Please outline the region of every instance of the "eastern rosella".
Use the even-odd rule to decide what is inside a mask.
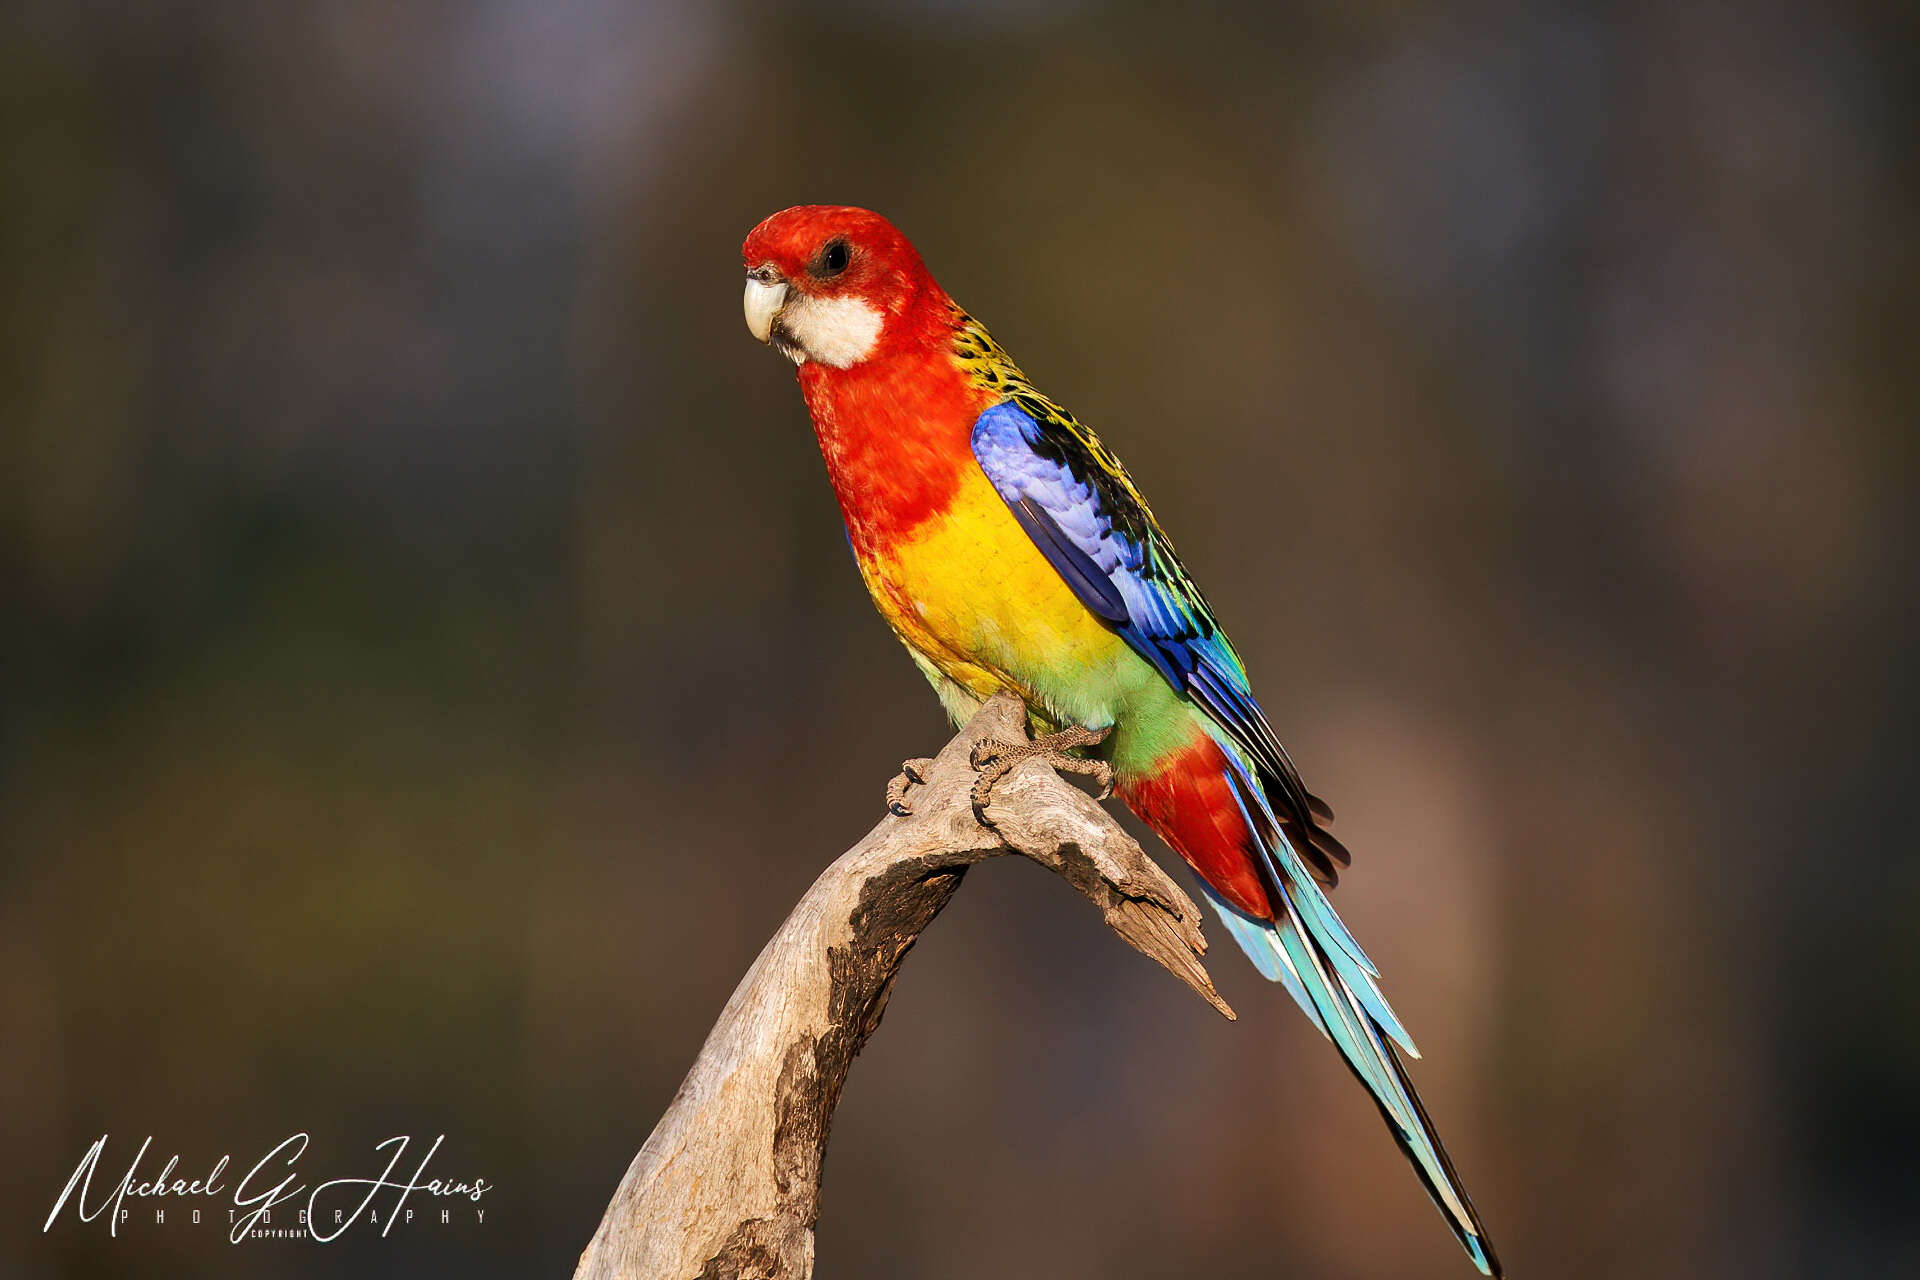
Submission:
[[[775,214],[753,229],[743,245],[746,320],[753,335],[792,360],[843,514],[849,542],[873,601],[958,724],[998,691],[1014,691],[1061,748],[1099,740],[1118,795],[1196,871],[1211,905],[1262,974],[1284,986],[1371,1094],[1390,1129],[1476,1266],[1490,1277],[1501,1274],[1492,1246],[1399,1057],[1418,1053],[1381,993],[1377,970],[1336,915],[1325,893],[1350,857],[1327,829],[1332,812],[1309,792],[1253,697],[1243,664],[1119,460],[1086,428],[1036,389],[980,324],[950,300],[906,238],[881,216],[855,207],[801,206]]]

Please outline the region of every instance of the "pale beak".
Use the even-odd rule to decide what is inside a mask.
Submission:
[[[754,338],[764,343],[771,342],[772,326],[788,295],[789,286],[784,280],[764,281],[750,275],[746,281],[743,305],[747,326]]]

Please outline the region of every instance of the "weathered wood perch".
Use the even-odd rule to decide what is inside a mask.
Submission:
[[[905,954],[955,892],[968,865],[1002,854],[1019,853],[1058,873],[1100,908],[1108,925],[1128,944],[1167,968],[1227,1017],[1233,1017],[1199,960],[1205,949],[1195,904],[1089,796],[1063,781],[1042,759],[1025,760],[995,786],[985,827],[972,814],[970,749],[979,739],[1024,740],[1027,714],[1017,699],[1004,695],[990,701],[944,749],[909,797],[911,816],[888,816],[818,878],[759,956],[731,997],[674,1099],[631,1164],[576,1269],[576,1280],[803,1280],[812,1274],[821,1164],[828,1130],[850,1063],[877,1027]]]

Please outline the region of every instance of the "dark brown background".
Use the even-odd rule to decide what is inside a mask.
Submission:
[[[862,598],[789,370],[743,332],[737,242],[768,211],[805,200],[871,204],[907,228],[950,290],[1129,462],[1241,645],[1269,711],[1358,856],[1338,900],[1429,1057],[1417,1075],[1517,1276],[1887,1276],[1920,1270],[1920,964],[1914,770],[1916,204],[1909,24],[1877,5],[1304,4],[1212,11],[1089,4],[650,5],[626,0],[123,5],[13,2],[0,12],[0,699],[0,1272],[16,1275],[563,1275],[732,985],[811,876],[878,816],[885,777],[947,735],[934,701]],[[853,1072],[828,1162],[819,1256],[834,1277],[1452,1277],[1470,1274],[1366,1103],[1306,1023],[1221,942],[1214,968],[1244,1021],[1230,1027],[1106,935],[1083,903],[1030,867],[979,871],[912,960],[881,1035]],[[221,1243],[214,1232],[39,1225],[91,1139],[248,1159],[304,1127],[316,1172],[366,1172],[381,1137],[448,1133],[439,1171],[495,1179],[487,1227],[343,1245]]]

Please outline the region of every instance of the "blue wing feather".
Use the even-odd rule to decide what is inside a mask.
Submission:
[[[1084,439],[1067,430],[1071,420],[1046,422],[1018,403],[1004,402],[980,414],[972,433],[973,450],[987,478],[1075,594],[1202,708],[1220,728],[1229,757],[1250,761],[1253,798],[1263,822],[1246,815],[1250,828],[1321,836],[1308,799],[1287,803],[1306,794],[1252,696],[1243,666],[1116,461],[1108,475],[1117,484],[1102,489],[1098,455],[1075,452],[1069,445]],[[1335,914],[1293,843],[1281,837],[1272,853],[1280,862],[1269,870],[1282,886],[1293,884],[1304,918],[1368,979],[1379,972]],[[1411,1050],[1404,1032],[1374,992],[1377,1017]],[[1357,989],[1371,992],[1370,983],[1355,983]]]
[[[1032,497],[1022,496],[1009,503],[1015,518],[1087,607],[1103,620],[1113,623],[1126,623],[1129,612],[1123,595],[1110,578],[1056,521],[1048,510]]]
[[[1021,395],[989,408],[975,420],[971,443],[978,464],[1038,548],[1091,611],[1113,626],[1128,644],[1213,718],[1254,761],[1285,822],[1294,832],[1319,877],[1331,885],[1349,860],[1341,844],[1314,819],[1326,809],[1309,794],[1253,696],[1244,666],[1163,532],[1118,462],[1079,424],[1042,398]]]

